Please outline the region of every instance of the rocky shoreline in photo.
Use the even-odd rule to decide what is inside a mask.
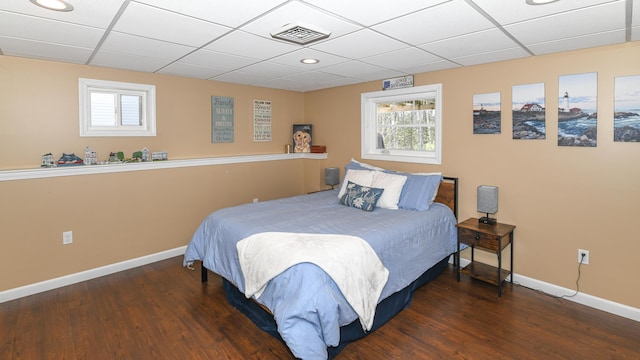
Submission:
[[[501,131],[501,111],[490,111],[482,110],[478,112],[474,112],[473,121],[473,130],[474,134],[499,134]]]
[[[528,122],[534,121],[545,122],[545,111],[523,111],[516,110],[512,111],[513,131],[513,139],[546,139],[546,134],[540,131],[534,126],[525,123]]]
[[[640,129],[630,126],[623,126],[625,127],[615,128],[614,131],[614,141],[619,142],[640,142]]]
[[[590,147],[596,147],[597,143],[597,128],[594,126],[585,130],[582,135],[578,136],[558,136],[558,146],[567,146]]]

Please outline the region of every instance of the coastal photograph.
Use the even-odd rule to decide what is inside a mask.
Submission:
[[[517,85],[512,87],[512,107],[513,139],[546,139],[546,122],[545,91],[545,83],[537,83],[535,84]]]
[[[614,124],[614,142],[640,142],[640,76],[615,77]]]
[[[596,147],[597,143],[597,73],[583,73],[585,74],[564,75],[559,77],[558,118],[558,146]]]
[[[501,119],[500,96],[500,92],[495,93],[477,94],[473,95],[473,134],[501,134]]]

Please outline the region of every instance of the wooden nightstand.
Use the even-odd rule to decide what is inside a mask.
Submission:
[[[513,252],[514,232],[515,226],[506,224],[498,223],[492,225],[479,223],[478,218],[470,218],[458,224],[458,246],[456,255],[457,281],[460,282],[460,272],[472,277],[498,286],[498,295],[500,298],[502,291],[502,282],[510,275],[510,281],[513,282]],[[476,248],[495,253],[498,259],[498,267],[497,267],[474,261],[474,252]],[[471,247],[471,263],[462,269],[460,266],[460,252],[461,244],[465,244]],[[510,270],[502,269],[502,251],[510,243]]]

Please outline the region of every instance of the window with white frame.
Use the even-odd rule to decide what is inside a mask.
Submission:
[[[80,126],[80,136],[156,136],[155,108],[155,85],[150,85],[80,78],[79,82]]]
[[[361,94],[361,119],[362,123],[361,154],[362,159],[369,159],[432,164],[441,164],[442,152],[442,102],[441,98],[442,84],[435,84],[409,88],[381,91]]]

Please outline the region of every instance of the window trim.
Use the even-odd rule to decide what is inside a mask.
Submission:
[[[156,90],[155,85],[140,84],[83,78],[79,78],[79,128],[81,137],[116,137],[139,136],[156,136]],[[92,127],[90,121],[91,108],[90,95],[91,91],[95,91],[113,94],[140,94],[143,98],[143,126],[132,128],[128,126],[112,127]]]
[[[408,88],[371,92],[361,94],[361,158],[365,159],[442,165],[442,84],[432,84]],[[376,125],[377,103],[384,102],[399,101],[410,97],[414,98],[422,95],[435,97],[435,103],[436,113],[435,117],[436,125],[435,133],[436,143],[434,152],[400,151],[391,151],[384,149],[376,149],[377,141]]]

